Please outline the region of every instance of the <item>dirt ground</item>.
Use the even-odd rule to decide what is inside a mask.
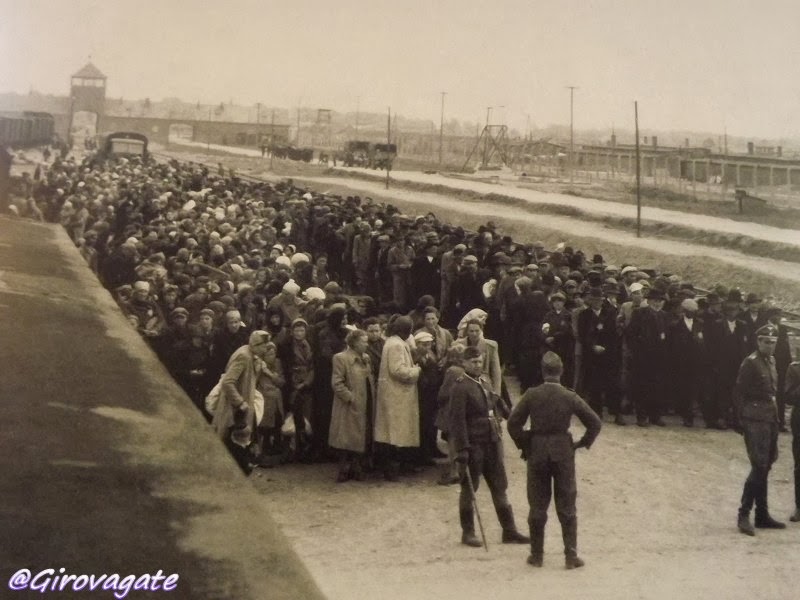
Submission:
[[[461,546],[458,512],[458,486],[437,486],[437,467],[390,484],[377,475],[365,482],[334,483],[336,465],[292,465],[259,470],[250,478],[321,588],[333,600],[379,598],[388,600],[445,599],[593,598],[599,600],[640,599],[778,599],[795,597],[793,558],[800,550],[800,524],[789,523],[786,531],[758,531],[755,539],[740,534],[735,527],[740,490],[749,468],[742,438],[734,432],[682,427],[673,416],[666,428],[617,427],[607,420],[594,447],[577,455],[578,486],[579,552],[588,564],[581,570],[565,571],[559,523],[551,504],[545,544],[545,566],[536,570],[525,563],[529,547],[499,544],[501,531],[484,483],[477,494],[490,551]],[[779,441],[781,455],[770,476],[771,513],[785,521],[793,509],[791,436],[782,433]],[[519,528],[526,528],[525,464],[506,434],[505,455],[510,497]],[[575,438],[583,433],[577,420],[572,427]]]

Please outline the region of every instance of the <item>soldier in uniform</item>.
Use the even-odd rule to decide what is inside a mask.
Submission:
[[[751,468],[750,474],[745,482],[738,517],[738,530],[752,537],[756,533],[748,517],[755,502],[755,527],[782,530],[786,525],[771,518],[768,511],[768,473],[777,458],[778,428],[779,424],[776,404],[777,374],[773,355],[777,340],[777,328],[772,325],[765,325],[756,331],[757,350],[744,359],[739,370],[735,392],[736,411],[738,416],[738,432],[743,434]]]
[[[786,373],[784,389],[786,402],[793,405],[791,416],[792,448],[794,468],[795,511],[790,518],[791,522],[796,522],[800,521],[800,361],[794,361],[789,364]]]
[[[527,460],[527,486],[530,508],[529,517],[531,552],[528,563],[539,568],[543,563],[544,532],[551,495],[551,480],[555,491],[556,510],[561,525],[565,551],[565,567],[570,569],[581,567],[585,562],[577,556],[576,481],[574,455],[575,450],[582,447],[589,449],[600,431],[602,424],[600,417],[577,394],[559,384],[563,368],[562,360],[554,352],[547,352],[542,359],[543,384],[527,390],[513,410],[508,422],[509,433]],[[586,428],[586,432],[576,444],[568,431],[573,415],[577,416]],[[531,423],[530,431],[522,430],[529,418]]]
[[[503,405],[498,395],[493,392],[491,384],[482,374],[483,366],[483,357],[478,347],[469,347],[464,350],[463,360],[464,374],[456,380],[450,393],[450,414],[449,433],[456,456],[461,482],[461,490],[459,500],[459,512],[462,529],[462,544],[479,548],[483,543],[475,536],[472,497],[473,491],[469,489],[470,482],[466,476],[468,468],[476,492],[481,476],[486,480],[498,518],[503,530],[502,543],[529,543],[530,539],[519,532],[515,524],[512,508],[506,493],[508,483],[503,458],[502,431],[499,411],[503,411]]]

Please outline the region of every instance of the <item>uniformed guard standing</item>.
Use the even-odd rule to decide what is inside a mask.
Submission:
[[[531,544],[531,554],[528,559],[529,564],[539,567],[543,564],[544,533],[551,496],[551,480],[554,485],[556,509],[562,529],[566,569],[582,567],[585,562],[577,556],[577,525],[576,502],[577,490],[575,472],[574,451],[582,447],[589,449],[599,433],[602,425],[600,417],[575,393],[559,384],[563,366],[561,359],[554,352],[547,352],[542,359],[543,384],[527,390],[513,410],[508,421],[509,433],[527,460],[527,491],[530,508],[529,517]],[[587,431],[578,442],[574,442],[568,431],[572,415],[578,416]],[[530,418],[531,425],[529,432],[522,429]]]
[[[777,446],[779,425],[776,402],[777,374],[773,355],[777,340],[777,328],[772,325],[765,325],[756,331],[757,341],[757,350],[745,358],[740,367],[735,388],[735,399],[739,425],[737,431],[743,435],[751,467],[750,474],[745,482],[738,517],[738,528],[741,533],[752,536],[756,533],[748,517],[755,502],[755,528],[783,529],[786,525],[771,518],[768,509],[768,473],[777,458],[778,450]]]
[[[450,394],[450,435],[457,458],[461,488],[459,500],[459,512],[462,531],[462,544],[474,547],[481,547],[483,543],[475,536],[473,506],[469,480],[466,475],[468,469],[476,491],[482,475],[489,489],[498,518],[503,530],[502,543],[529,543],[529,538],[518,531],[514,519],[512,508],[506,494],[508,482],[503,459],[502,432],[499,411],[503,411],[503,405],[498,396],[493,393],[490,382],[482,376],[483,357],[478,347],[469,347],[464,350],[463,363],[465,374],[457,379]]]

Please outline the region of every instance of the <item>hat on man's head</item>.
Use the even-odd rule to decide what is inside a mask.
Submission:
[[[630,292],[633,293],[642,291],[644,286],[640,283],[636,282],[631,285],[629,289]]]
[[[477,264],[478,260],[476,256],[472,255],[468,255],[463,258],[463,263],[468,264]]]
[[[665,295],[663,290],[655,287],[650,289],[647,295],[648,300],[665,300]]]
[[[621,275],[625,275],[630,272],[634,272],[638,271],[638,268],[634,266],[630,265],[628,265],[621,270]]]
[[[748,304],[754,303],[758,303],[762,301],[761,297],[756,293],[755,292],[751,292],[747,294],[745,303]]]
[[[182,316],[188,318],[189,314],[188,310],[185,308],[181,307],[177,307],[171,311],[170,316],[171,318],[175,318],[177,316]]]
[[[559,292],[553,293],[550,297],[551,302],[559,300],[563,302],[564,301],[566,301],[566,297],[563,293]]]
[[[601,288],[597,287],[591,287],[589,290],[588,294],[588,298],[601,299],[605,296],[603,296],[603,291]]]
[[[778,331],[777,327],[771,324],[767,324],[758,329],[756,332],[757,337],[760,338],[764,337],[769,338],[778,338]]]
[[[697,312],[699,309],[699,305],[694,299],[688,298],[682,301],[680,306],[684,311],[691,312]]]

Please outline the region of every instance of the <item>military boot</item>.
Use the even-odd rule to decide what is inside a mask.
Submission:
[[[800,507],[796,508],[794,513],[790,516],[790,521],[795,522],[800,522]]]
[[[459,513],[462,530],[462,544],[472,547],[482,547],[482,543],[475,534],[474,525],[474,516],[471,507],[468,509],[460,507]]]
[[[769,529],[786,529],[785,523],[777,521],[770,516],[768,509],[768,498],[767,500],[768,490],[766,484],[764,484],[756,497],[756,506],[754,523],[756,528]]]
[[[531,553],[527,560],[528,564],[537,567],[542,567],[543,563],[543,551],[545,526],[546,520],[542,521],[532,521],[529,526],[529,529],[531,541]]]
[[[513,514],[513,508],[509,505],[497,508],[497,515],[503,530],[502,537],[502,543],[507,544],[526,544],[530,543],[530,538],[519,532],[516,526]]]
[[[562,527],[562,535],[565,551],[565,569],[574,569],[584,566],[584,561],[577,556],[577,517],[573,517],[562,520]]]

